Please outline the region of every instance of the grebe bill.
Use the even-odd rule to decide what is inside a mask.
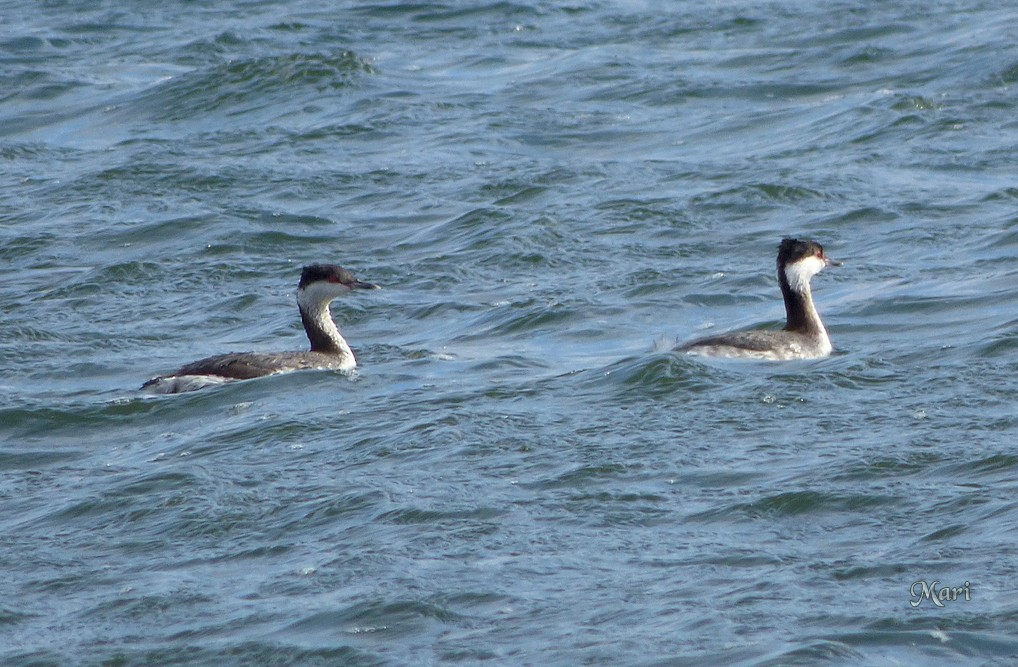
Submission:
[[[141,389],[154,393],[177,393],[232,381],[303,369],[330,369],[348,371],[356,367],[356,358],[331,316],[330,305],[335,298],[355,290],[379,289],[378,285],[357,280],[350,271],[337,265],[313,264],[303,268],[297,291],[297,302],[302,322],[312,348],[306,352],[256,353],[231,353],[205,358],[186,365],[170,375],[153,378],[143,385]]]
[[[817,359],[829,356],[833,349],[829,336],[812,300],[810,280],[826,266],[840,266],[841,262],[826,257],[822,246],[814,241],[786,238],[780,243],[777,259],[777,274],[786,310],[786,326],[780,331],[757,330],[727,333],[703,338],[678,346],[674,350],[693,354],[716,357],[773,360]]]

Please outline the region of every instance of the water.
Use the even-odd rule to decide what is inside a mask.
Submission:
[[[991,2],[804,3],[335,3],[5,3],[0,14],[0,366],[0,661],[6,665],[495,664],[717,665],[1010,664],[1018,653],[1016,389],[1018,221],[1015,12]],[[300,265],[334,260],[385,289],[350,296],[333,309],[362,362],[356,377],[320,372],[276,376],[187,395],[151,398],[136,392],[143,380],[201,356],[232,350],[300,349],[305,343],[292,299]],[[782,235],[814,237],[845,266],[819,274],[813,288],[838,353],[827,361],[780,364],[701,363],[666,351],[678,339],[781,320],[773,256]],[[968,590],[942,606],[911,596],[916,583]]]

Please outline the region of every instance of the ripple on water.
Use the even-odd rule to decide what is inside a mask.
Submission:
[[[901,498],[893,495],[863,494],[842,495],[815,491],[790,491],[765,496],[755,501],[735,503],[687,516],[689,521],[751,521],[766,517],[778,519],[803,515],[822,515],[830,513],[865,513],[882,506],[893,506],[900,502]]]
[[[235,115],[272,109],[272,102],[306,91],[313,97],[333,95],[356,83],[360,77],[372,75],[372,65],[349,50],[330,53],[275,55],[231,60],[178,75],[144,93],[139,99],[141,106],[150,108],[153,121],[167,123],[220,114]]]

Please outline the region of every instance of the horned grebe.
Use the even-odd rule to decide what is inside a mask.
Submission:
[[[772,360],[817,359],[829,356],[833,349],[826,330],[812,301],[810,283],[811,278],[826,266],[840,266],[842,263],[827,258],[821,245],[813,241],[786,238],[780,244],[777,259],[777,274],[786,310],[786,324],[783,330],[777,331],[758,330],[727,333],[696,340],[676,347],[676,351],[707,356]]]
[[[175,393],[194,390],[210,385],[301,369],[322,369],[351,370],[357,365],[353,353],[331,317],[330,304],[333,299],[354,290],[363,289],[378,289],[377,285],[357,280],[350,271],[335,265],[314,264],[303,268],[297,291],[297,302],[303,324],[312,348],[306,352],[256,353],[230,353],[207,358],[185,365],[170,375],[153,378],[144,384],[142,389],[156,393]]]

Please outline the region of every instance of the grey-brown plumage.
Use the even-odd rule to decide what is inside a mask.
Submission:
[[[177,393],[227,381],[248,379],[277,373],[306,369],[324,369],[351,370],[357,365],[353,353],[331,317],[330,304],[333,299],[354,290],[377,289],[377,285],[357,280],[351,272],[337,265],[313,264],[303,268],[297,291],[297,302],[301,318],[312,349],[304,352],[256,353],[229,353],[206,358],[187,364],[170,375],[154,378],[143,385],[143,389],[158,393]]]

